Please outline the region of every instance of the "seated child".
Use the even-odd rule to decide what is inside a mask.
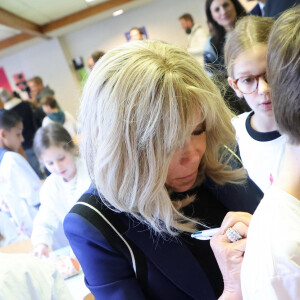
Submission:
[[[42,125],[43,127],[49,124],[50,123],[57,122],[63,125],[64,128],[68,131],[72,138],[76,136],[77,132],[77,125],[75,120],[71,114],[67,112],[60,109],[58,104],[56,100],[53,96],[47,96],[41,100],[41,105],[43,110],[46,115],[46,116],[43,120]]]
[[[20,148],[23,139],[22,132],[23,126],[21,118],[18,114],[12,111],[0,110],[0,210],[4,211],[11,215],[13,220],[22,233],[30,237],[32,232],[33,220],[36,214],[39,203],[39,192],[41,185],[41,181],[29,164],[20,154],[16,153]]]
[[[34,255],[39,256],[47,256],[50,248],[53,242],[53,235],[58,229],[69,211],[80,197],[88,188],[91,182],[86,168],[83,162],[77,155],[77,149],[74,144],[68,131],[59,123],[52,123],[39,129],[36,134],[34,141],[34,146],[35,152],[38,158],[45,166],[51,174],[45,181],[41,189],[40,197],[41,205],[38,213],[34,221],[32,237],[32,241],[34,248]]]
[[[232,123],[236,131],[236,137],[242,162],[250,177],[264,193],[270,187],[278,172],[279,167],[284,151],[285,137],[281,136],[277,129],[274,116],[272,103],[266,73],[266,61],[267,43],[269,34],[274,21],[270,18],[265,18],[253,16],[249,16],[238,21],[235,28],[231,33],[226,42],[225,47],[225,60],[229,75],[228,82],[239,98],[244,98],[252,111],[244,113],[232,119]]]
[[[266,193],[254,214],[249,227],[247,242],[241,273],[241,281],[244,300],[272,299],[287,300],[300,299],[300,87],[300,4],[298,6],[283,13],[275,23],[270,34],[268,45],[267,66],[267,71],[273,104],[275,117],[279,130],[286,138],[286,148],[278,176],[273,185]]]

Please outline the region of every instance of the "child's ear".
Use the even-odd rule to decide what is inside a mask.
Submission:
[[[1,128],[0,131],[0,138],[1,140],[5,139],[6,135],[6,132],[4,128]]]
[[[234,84],[234,79],[230,77],[228,77],[228,82],[231,88],[235,91],[236,95],[240,98],[243,98],[243,95],[237,87],[235,83]]]

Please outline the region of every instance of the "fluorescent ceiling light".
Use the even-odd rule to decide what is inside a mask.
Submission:
[[[84,0],[89,3],[89,2],[93,2],[95,0]]]
[[[122,10],[118,10],[114,12],[113,11],[113,16],[117,16],[123,14],[124,11],[121,9]]]

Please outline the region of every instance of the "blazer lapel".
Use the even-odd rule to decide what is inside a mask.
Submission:
[[[158,239],[152,236],[150,232],[141,225],[133,226],[124,234],[131,240],[142,250],[147,258],[171,281],[179,288],[192,298],[197,299],[211,299],[215,297],[212,288],[207,288],[203,289],[203,286],[210,287],[210,284],[205,274],[194,257],[193,255],[185,245],[176,239],[168,240]]]

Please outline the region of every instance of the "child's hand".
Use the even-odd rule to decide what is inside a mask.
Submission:
[[[36,246],[33,251],[33,255],[37,257],[42,258],[43,256],[48,257],[49,257],[49,249],[47,245],[43,244],[40,244]]]

